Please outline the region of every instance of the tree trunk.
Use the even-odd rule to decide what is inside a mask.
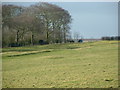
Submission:
[[[64,43],[66,43],[66,33],[64,31]]]
[[[19,31],[18,29],[16,36],[16,41],[18,45],[19,43]]]
[[[49,34],[47,30],[46,37],[47,40],[46,40],[49,44]]]
[[[33,42],[34,36],[32,32],[31,33],[31,45],[35,44]]]
[[[64,25],[63,34],[63,38],[65,44],[66,42],[66,29]]]

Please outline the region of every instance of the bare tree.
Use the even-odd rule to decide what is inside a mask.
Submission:
[[[62,42],[66,42],[67,35],[69,34],[70,26],[70,24],[72,20],[70,15],[68,11],[63,9],[64,8],[59,7],[56,5],[51,4],[47,3],[38,3],[29,7],[22,7],[11,5],[3,5],[3,14],[2,12],[3,20],[3,34],[6,35],[7,35],[7,33],[9,37],[10,38],[14,40],[9,40],[8,37],[7,37],[3,36],[3,42],[6,43],[7,42],[7,44],[9,46],[8,44],[13,43],[22,44],[20,43],[24,44],[27,42],[33,45],[34,43],[38,43],[40,39],[44,40],[49,43],[51,42],[55,43],[56,41],[61,43]],[[8,34],[8,33],[9,31],[11,34]],[[7,41],[7,40],[9,41],[11,42],[8,42]],[[12,36],[10,35],[13,34]]]
[[[78,32],[74,32],[74,40],[76,40],[80,39],[80,33]]]

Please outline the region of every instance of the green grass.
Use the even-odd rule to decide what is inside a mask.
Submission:
[[[2,55],[3,59],[2,61],[3,65],[3,88],[117,88],[118,86],[118,42],[116,41],[101,41],[97,42],[93,42],[81,43],[61,44],[41,45],[43,46],[37,45],[37,46],[10,48],[4,48],[3,51]]]

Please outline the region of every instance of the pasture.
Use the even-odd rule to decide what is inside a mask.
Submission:
[[[24,47],[4,48],[3,47],[2,54],[2,61],[3,73],[2,71],[3,77],[2,76],[3,81],[2,84],[3,84],[2,88],[117,88],[118,86],[118,42],[116,41],[97,41],[99,42],[94,42],[76,43],[56,44],[44,45],[28,46]]]

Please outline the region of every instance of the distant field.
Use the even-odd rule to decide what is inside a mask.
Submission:
[[[117,88],[118,86],[118,42],[116,41],[100,41],[96,42],[76,43],[58,44],[44,45],[40,46],[40,45],[36,46],[11,48],[4,48],[2,53],[3,59],[2,58],[3,66],[3,88]]]

